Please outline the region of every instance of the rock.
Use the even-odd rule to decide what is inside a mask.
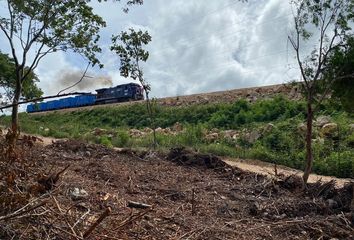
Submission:
[[[275,125],[271,123],[269,123],[263,127],[263,134],[270,133],[275,127]]]
[[[323,126],[321,129],[320,133],[322,137],[334,137],[338,135],[338,125],[335,123],[328,123],[324,125]]]
[[[155,129],[155,132],[159,133],[163,132],[163,129],[160,127],[159,127]]]
[[[208,97],[204,97],[202,101],[202,103],[206,104],[209,103],[209,98]]]
[[[283,85],[279,85],[275,87],[274,88],[274,92],[277,93],[282,93],[283,91]]]
[[[154,130],[148,127],[145,127],[143,130],[144,133],[152,133],[153,131]]]
[[[233,140],[237,139],[237,131],[233,130],[226,130],[222,132],[222,134],[224,138],[229,140]]]
[[[112,158],[108,155],[103,155],[105,156],[102,156],[101,160],[104,161],[108,161]]]
[[[211,129],[211,132],[214,133],[219,133],[221,131],[219,129],[215,128]]]
[[[81,189],[76,187],[74,188],[70,191],[69,190],[69,195],[73,200],[78,201],[76,200],[81,200],[86,198],[90,195],[83,189]]]
[[[207,134],[205,137],[205,139],[209,142],[214,142],[218,140],[219,138],[219,134],[217,133],[209,133],[211,134]]]
[[[176,132],[180,132],[183,131],[183,127],[181,123],[177,122],[172,126],[172,130]]]
[[[354,133],[354,124],[350,124],[349,127],[349,129],[350,133]]]
[[[297,127],[298,133],[304,136],[305,134],[306,136],[307,127],[305,123],[300,123]]]
[[[313,144],[314,143],[318,143],[322,145],[323,145],[325,141],[324,140],[323,138],[319,137],[315,138],[317,139],[312,139]]]
[[[107,130],[106,129],[96,128],[92,131],[92,134],[96,136],[100,136],[106,134],[107,132]]]
[[[319,116],[314,123],[314,126],[322,128],[320,127],[322,127],[326,124],[330,123],[331,121],[331,117],[327,116]]]
[[[144,135],[144,133],[137,129],[130,129],[129,131],[129,135],[132,137],[139,137]]]
[[[248,133],[246,133],[244,137],[247,142],[251,143],[251,144],[256,142],[261,136],[259,132],[257,131],[259,130],[253,130],[252,132]]]
[[[165,128],[164,130],[163,128],[163,133],[168,134],[166,135],[171,134],[172,134],[172,130],[169,128]]]

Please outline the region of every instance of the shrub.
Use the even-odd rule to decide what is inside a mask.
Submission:
[[[110,139],[106,136],[101,136],[99,139],[99,143],[108,147],[113,147],[113,146]]]
[[[214,154],[220,156],[224,156],[237,157],[240,155],[235,148],[221,144],[211,144],[207,145],[202,145],[198,147],[201,152],[203,153]]]
[[[112,145],[119,147],[127,147],[129,145],[130,141],[130,136],[128,132],[123,130],[119,130],[117,133],[116,137],[113,137],[112,141]]]

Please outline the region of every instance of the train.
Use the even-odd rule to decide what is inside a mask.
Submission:
[[[95,90],[97,94],[86,94],[80,95],[73,97],[69,97],[45,102],[35,103],[27,105],[26,111],[29,113],[40,112],[80,107],[119,102],[133,101],[144,100],[143,89],[139,84],[133,83],[128,83],[119,85],[109,88],[103,88]]]

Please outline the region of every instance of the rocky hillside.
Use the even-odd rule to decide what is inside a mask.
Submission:
[[[214,92],[208,93],[203,93],[190,95],[161,98],[156,99],[156,101],[159,105],[166,106],[182,106],[199,105],[203,105],[211,103],[231,103],[237,100],[244,99],[251,103],[257,101],[257,100],[273,98],[274,96],[283,95],[292,100],[297,100],[301,99],[301,93],[298,87],[288,84],[277,84],[279,85],[274,85],[259,87],[244,88],[231,90]],[[72,108],[60,110],[55,112],[70,112],[75,111],[79,109],[91,110],[97,108],[104,108],[118,106],[122,106],[141,103],[146,101],[135,101],[137,102],[132,102],[114,103],[102,105],[91,106],[76,108]],[[44,112],[32,113],[32,115],[41,115],[46,114],[51,112]]]
[[[254,102],[260,99],[266,99],[271,98],[277,95],[281,94],[287,97],[292,100],[297,100],[301,98],[301,93],[298,86],[294,86],[289,84],[280,84],[274,85],[260,87],[244,88],[225,91],[221,91],[208,93],[197,94],[182,96],[171,97],[159,99],[157,101],[163,105],[173,106],[188,105],[197,104],[220,103],[228,103],[236,101],[236,100],[245,99],[250,102]]]

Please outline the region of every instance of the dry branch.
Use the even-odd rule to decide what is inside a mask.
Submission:
[[[16,217],[21,216],[27,213],[47,204],[47,201],[43,201],[27,209],[25,209],[25,208],[30,205],[28,204],[22,208],[16,211],[5,216],[1,216],[0,219],[0,221],[8,220]]]
[[[48,191],[52,190],[54,186],[57,182],[59,179],[60,175],[64,173],[70,166],[70,164],[63,169],[56,173],[53,173],[48,176],[38,179],[38,183],[42,185],[46,189],[44,190]]]
[[[121,222],[114,230],[115,231],[127,225],[128,224],[133,222],[138,219],[142,217],[146,214],[152,210],[152,208],[150,208],[134,216],[131,216]]]
[[[128,205],[127,206],[131,208],[136,208],[143,209],[152,208],[152,205],[150,205],[143,203],[136,202],[132,201],[128,201]]]
[[[83,238],[86,239],[99,224],[111,213],[111,209],[109,206],[101,215],[96,221],[96,222],[92,224],[88,230],[83,234]]]

